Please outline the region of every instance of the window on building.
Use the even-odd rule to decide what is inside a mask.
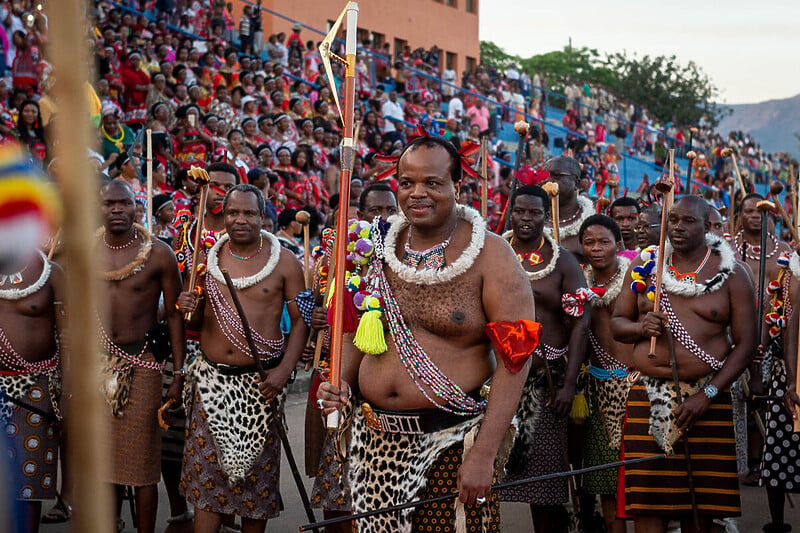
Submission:
[[[448,70],[454,70],[456,66],[457,62],[457,54],[450,52],[446,52],[445,59],[445,68]]]
[[[465,59],[466,61],[466,71],[470,73],[474,73],[475,72],[476,64],[476,59],[472,57],[467,56]]]
[[[455,0],[444,0],[446,1],[446,5],[453,7],[457,7],[457,1]]]
[[[384,34],[376,32],[372,32],[371,36],[372,38],[373,48],[376,49],[382,47],[386,39]]]
[[[403,50],[406,45],[407,47],[407,41],[399,38],[394,38],[394,48],[393,50],[394,56],[393,60],[402,56]]]
[[[476,7],[476,0],[465,0],[465,3],[466,11],[470,13],[475,13],[477,12]]]

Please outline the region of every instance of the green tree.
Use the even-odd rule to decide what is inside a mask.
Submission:
[[[483,65],[495,67],[499,69],[505,69],[513,62],[520,62],[521,59],[517,56],[512,55],[508,53],[502,48],[490,41],[480,41],[480,61]]]

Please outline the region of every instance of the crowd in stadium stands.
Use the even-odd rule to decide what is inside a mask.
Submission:
[[[336,103],[323,71],[317,44],[300,24],[288,25],[287,31],[264,36],[262,18],[270,15],[248,4],[237,22],[230,5],[220,0],[135,1],[133,8],[144,10],[156,20],[99,1],[91,10],[95,25],[95,90],[102,107],[97,130],[98,150],[91,156],[106,179],[121,176],[141,192],[142,144],[139,133],[144,127],[153,130],[156,190],[176,196],[179,205],[190,205],[194,187],[185,175],[189,166],[227,160],[238,168],[243,179],[263,186],[275,211],[309,205],[324,216],[337,195],[340,128]],[[719,156],[724,146],[735,146],[742,164],[761,183],[769,177],[785,177],[789,161],[786,154],[766,154],[750,135],[735,131],[723,139],[702,119],[689,147],[687,130],[657,120],[636,104],[619,99],[602,87],[567,79],[561,103],[547,90],[548,82],[539,72],[532,75],[514,65],[503,72],[483,65],[461,75],[460,84],[453,69],[443,68],[440,50],[405,47],[392,56],[388,44],[360,41],[356,79],[357,158],[353,174],[360,186],[373,181],[387,165],[375,159],[376,154],[396,154],[420,125],[459,144],[488,135],[492,158],[490,208],[496,220],[506,201],[514,149],[499,140],[499,124],[529,117],[532,127],[518,176],[524,183],[538,180],[539,167],[553,148],[568,149],[584,166],[587,188],[597,196],[617,181],[623,154],[652,158],[657,166],[665,164],[669,147],[683,157],[690,148],[698,152],[693,178],[713,203],[724,202],[724,180],[731,172],[730,160]],[[47,17],[32,2],[4,2],[2,44],[5,50],[5,83],[0,83],[0,131],[5,139],[16,139],[46,165],[52,156],[47,132],[57,107],[49,94],[53,84],[52,69],[42,56],[48,38]],[[551,105],[565,108],[559,137],[551,139],[543,129]],[[462,190],[465,202],[477,202],[478,184],[469,182]],[[649,177],[637,192],[649,197]],[[341,68],[334,63],[336,83],[341,84]]]

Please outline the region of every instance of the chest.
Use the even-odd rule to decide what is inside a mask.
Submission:
[[[560,314],[562,310],[561,304],[563,275],[560,272],[556,271],[541,280],[531,281],[531,285],[533,292],[538,316],[542,313],[555,314]]]
[[[13,323],[13,319],[20,316],[24,317],[33,318],[41,316],[47,313],[51,312],[53,304],[53,292],[49,283],[41,289],[29,296],[18,300],[10,300],[0,299],[0,327],[7,324]]]
[[[386,276],[406,324],[412,329],[421,328],[437,336],[450,337],[481,336],[486,323],[486,316],[482,307],[481,289],[482,285],[479,276],[466,274],[446,283],[431,285],[419,285],[403,282],[387,268]]]

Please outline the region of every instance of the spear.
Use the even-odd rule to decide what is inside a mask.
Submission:
[[[356,48],[358,5],[357,1],[349,1],[329,32],[319,46],[319,50],[343,126],[342,131],[343,136],[340,162],[341,162],[339,195],[340,201],[336,229],[336,247],[334,253],[337,260],[334,275],[336,285],[333,296],[333,318],[330,357],[330,383],[337,387],[341,387],[341,361],[343,341],[343,318],[345,266],[347,239],[347,203],[349,195],[354,153],[354,119]],[[334,53],[330,48],[346,14],[347,20],[345,55],[344,59]],[[343,104],[340,105],[331,66],[331,59],[345,67]],[[327,416],[327,426],[330,431],[338,428],[339,411],[335,411]]]

